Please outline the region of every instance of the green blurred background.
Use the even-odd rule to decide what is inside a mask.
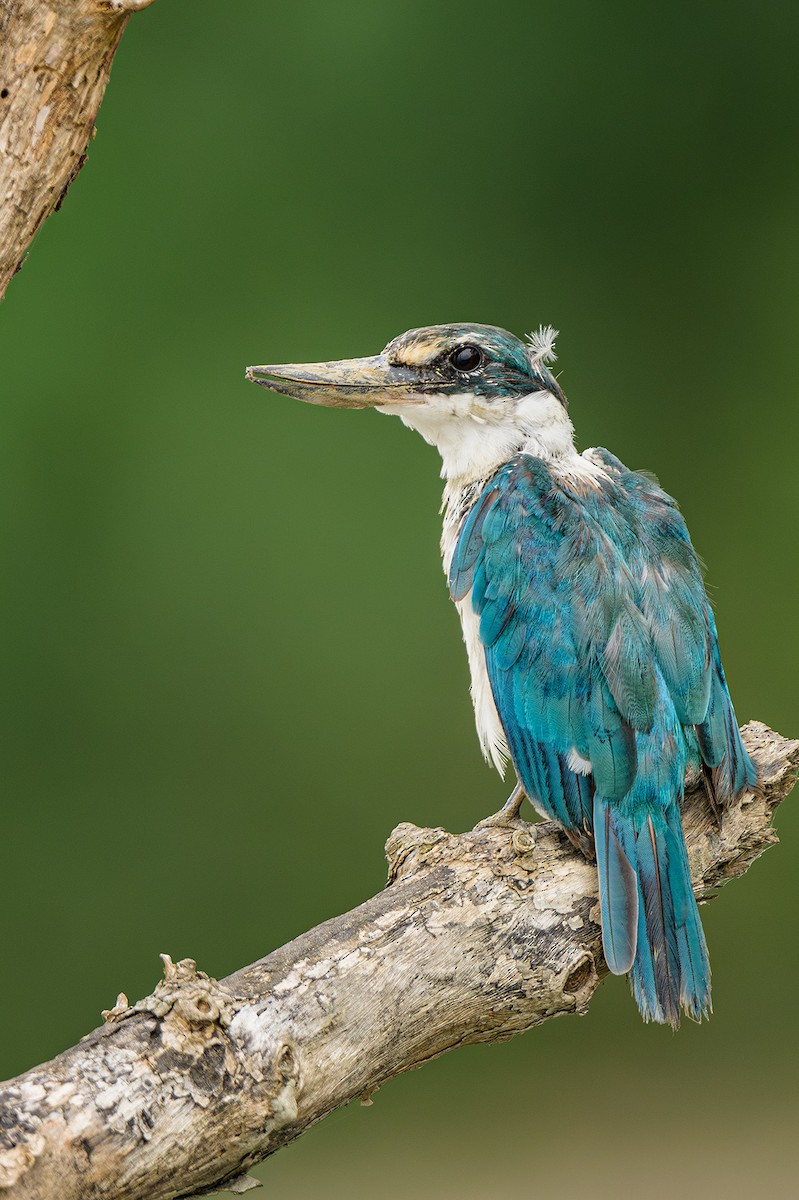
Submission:
[[[247,363],[371,354],[408,326],[458,319],[496,323],[521,333],[545,321],[561,329],[559,366],[581,445],[606,444],[630,466],[651,468],[680,501],[707,570],[738,714],[799,734],[795,621],[799,355],[798,8],[779,3],[588,3],[259,0],[159,0],[126,29],[86,166],[60,214],[47,223],[2,307],[3,770],[6,796],[2,843],[2,1078],[55,1054],[92,1028],[122,988],[133,1000],[152,989],[164,950],[222,976],[382,887],[384,838],[400,819],[462,830],[499,805],[508,789],[481,761],[471,715],[466,659],[438,560],[440,480],[436,453],[394,420],[304,407],[244,383]],[[259,1171],[281,1197],[461,1197],[638,1193],[792,1194],[796,1179],[797,802],[778,817],[783,843],[705,911],[717,1013],[707,1027],[644,1028],[622,980],[604,984],[586,1018],[555,1022],[505,1045],[462,1050],[386,1086],[371,1108],[339,1112]]]

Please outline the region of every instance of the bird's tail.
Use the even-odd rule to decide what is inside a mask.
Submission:
[[[677,798],[666,809],[650,804],[623,811],[596,795],[594,802],[594,829],[599,877],[603,944],[607,964],[614,974],[630,973],[632,990],[643,1018],[678,1027],[681,1009],[698,1021],[711,1012],[710,969],[705,939],[692,887]]]

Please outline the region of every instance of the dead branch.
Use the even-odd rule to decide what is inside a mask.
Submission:
[[[84,161],[119,39],[132,12],[147,7],[153,0],[16,0],[0,5],[0,236],[0,298],[20,266],[30,242],[50,213],[58,209]]]
[[[52,1061],[0,1087],[0,1193],[12,1200],[169,1200],[224,1186],[239,1192],[257,1185],[245,1171],[339,1106],[372,1093],[390,1078],[459,1045],[504,1039],[558,1015],[584,1012],[606,969],[602,960],[595,869],[580,857],[552,823],[530,826],[521,822],[513,829],[481,828],[459,835],[402,824],[388,838],[389,884],[384,891],[349,913],[329,921],[219,983],[198,970],[190,959],[174,965],[166,955],[164,977],[151,996],[130,1007],[124,995],[105,1016],[106,1024]],[[777,837],[771,826],[773,811],[790,790],[799,769],[799,742],[786,740],[755,721],[742,732],[761,774],[762,789],[726,813],[720,833],[700,785],[689,790],[683,817],[696,894],[708,900],[726,880],[740,876]]]

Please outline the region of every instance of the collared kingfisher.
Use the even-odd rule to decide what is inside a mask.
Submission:
[[[484,756],[502,772],[509,758],[519,782],[497,819],[512,824],[526,794],[540,814],[557,822],[577,849],[597,863],[603,948],[610,972],[630,975],[632,991],[644,1018],[678,1027],[681,1009],[697,1021],[711,1012],[710,966],[689,869],[680,813],[686,771],[702,769],[715,813],[757,785],[756,771],[742,743],[720,658],[716,628],[697,557],[678,507],[650,475],[629,470],[610,452],[599,447],[577,453],[565,395],[551,371],[556,331],[544,327],[525,341],[495,326],[465,323],[416,328],[397,337],[377,356],[329,362],[250,367],[246,377],[276,392],[324,406],[375,409],[398,417],[440,450],[444,481],[442,552],[450,593],[459,613],[468,657],[477,730]]]

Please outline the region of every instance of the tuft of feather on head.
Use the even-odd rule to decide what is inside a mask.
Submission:
[[[555,342],[558,336],[558,331],[551,326],[542,326],[538,330],[529,334],[527,340],[530,350],[530,356],[533,366],[540,363],[547,364],[556,361]]]

